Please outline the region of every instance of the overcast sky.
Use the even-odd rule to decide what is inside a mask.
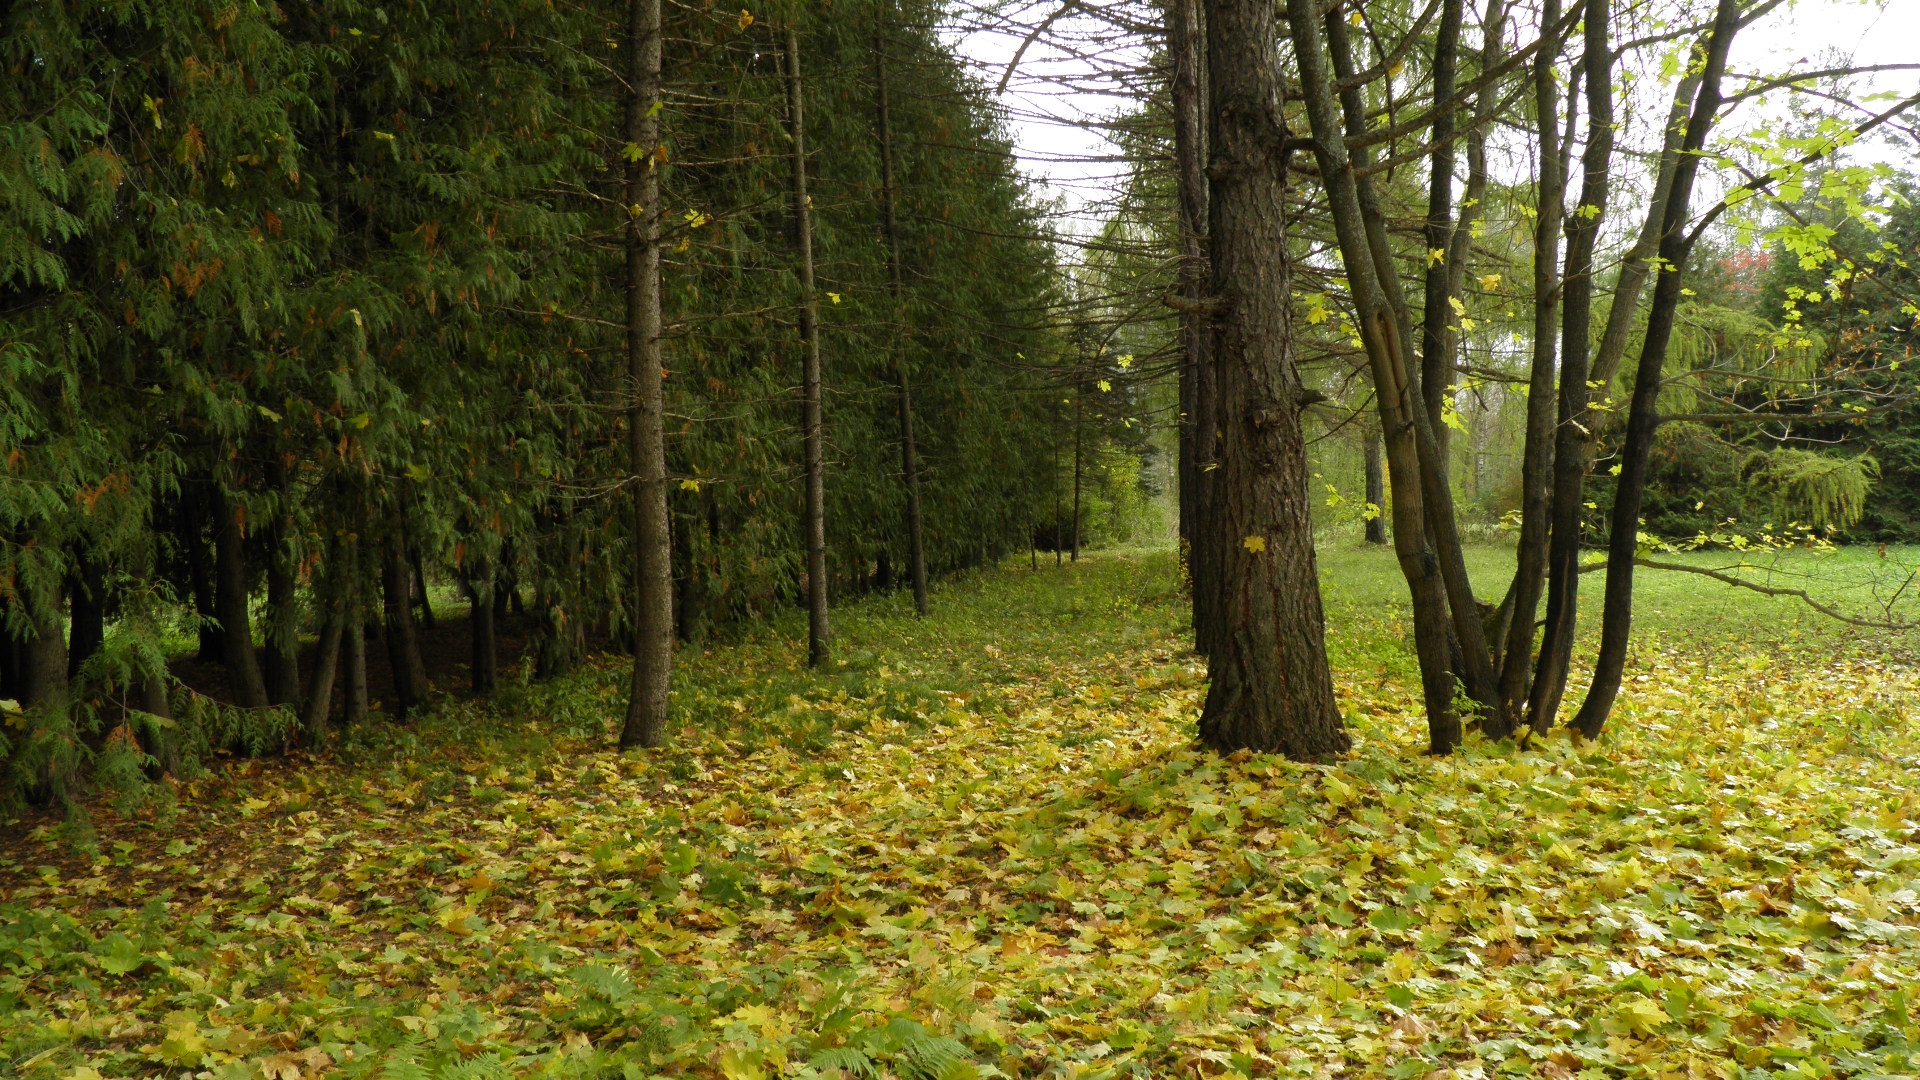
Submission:
[[[1101,78],[1098,67],[1072,55],[1072,50],[1087,51],[1098,27],[1083,17],[1060,18],[1027,48],[1000,98],[1009,113],[1023,170],[1060,199],[1067,223],[1085,229],[1098,214],[1098,197],[1122,166],[1102,159],[1115,153],[1098,132],[1079,126],[1123,110],[1128,103],[1120,85]],[[1794,67],[1825,67],[1834,53],[1862,65],[1920,63],[1920,0],[1795,0],[1739,36],[1729,68],[1735,72],[1779,72]],[[987,85],[998,86],[1022,39],[1021,24],[1029,28],[1060,8],[1060,0],[1004,0],[998,27],[986,28],[962,15],[956,37],[961,53],[974,61]],[[1911,94],[1920,89],[1920,72],[1906,71],[1862,77],[1864,90]],[[1783,105],[1783,91],[1770,101],[1753,102],[1735,122],[1736,128],[1761,123]],[[1114,66],[1144,61],[1144,50],[1138,47],[1112,56]],[[1882,147],[1859,152],[1867,159],[1889,160],[1907,153]]]

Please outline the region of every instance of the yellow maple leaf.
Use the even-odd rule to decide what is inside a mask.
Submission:
[[[1255,535],[1244,537],[1243,546],[1248,552],[1257,554],[1266,551],[1267,543],[1265,536]]]

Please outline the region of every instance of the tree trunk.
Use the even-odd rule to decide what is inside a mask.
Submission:
[[[1455,91],[1459,40],[1463,18],[1463,0],[1443,0],[1434,45],[1432,79],[1435,116],[1431,131],[1432,150],[1427,217],[1422,234],[1426,251],[1422,321],[1423,398],[1436,439],[1436,446],[1443,466],[1449,465],[1449,429],[1444,422],[1444,399],[1453,383],[1454,369],[1452,350],[1454,339],[1448,328],[1458,322],[1450,301],[1456,300],[1451,266],[1444,256],[1435,259],[1433,253],[1448,251],[1452,241],[1456,114]]]
[[[353,727],[364,722],[370,710],[370,701],[365,633],[366,620],[359,577],[357,544],[349,544],[349,580],[346,597],[346,610],[344,623],[346,640],[346,699],[343,706],[344,726]]]
[[[1338,186],[1352,188],[1352,200],[1334,203],[1334,213],[1358,215],[1354,227],[1363,246],[1349,254],[1342,242],[1343,262],[1351,279],[1355,260],[1371,263],[1372,290],[1378,294],[1385,316],[1379,331],[1387,336],[1385,357],[1394,370],[1394,384],[1404,386],[1411,403],[1407,411],[1422,498],[1422,521],[1429,535],[1446,602],[1441,617],[1451,616],[1447,664],[1454,661],[1454,643],[1458,645],[1459,674],[1470,697],[1488,707],[1497,701],[1498,686],[1480,612],[1467,571],[1446,464],[1426,408],[1420,366],[1410,359],[1414,341],[1407,304],[1401,289],[1383,214],[1369,178],[1357,170],[1342,177]],[[1332,59],[1333,82],[1325,87],[1331,99],[1335,85],[1349,137],[1367,132],[1366,111],[1355,72],[1347,22],[1336,5],[1325,17],[1326,39]],[[1364,170],[1371,156],[1363,150],[1351,157],[1351,169]],[[1321,87],[1307,88],[1310,101]],[[1415,597],[1416,610],[1423,601]]]
[[[1561,170],[1559,82],[1560,40],[1543,41],[1534,60],[1536,134],[1539,141],[1533,262],[1534,340],[1525,416],[1522,473],[1521,525],[1516,552],[1516,569],[1511,588],[1511,617],[1504,645],[1498,709],[1486,720],[1485,733],[1496,739],[1511,735],[1521,723],[1533,667],[1536,618],[1546,570],[1551,486],[1556,433],[1554,389],[1560,300],[1559,243],[1563,223],[1566,180]],[[1561,19],[1561,0],[1543,0],[1542,28],[1555,27]]]
[[[82,665],[99,651],[104,643],[106,600],[105,566],[89,550],[76,552],[74,571],[68,590],[70,611],[68,633],[67,677],[70,681],[77,678]]]
[[[1560,386],[1556,420],[1549,538],[1546,625],[1528,699],[1528,726],[1535,735],[1544,735],[1551,727],[1563,696],[1574,644],[1588,431],[1592,421],[1587,407],[1595,246],[1610,196],[1609,173],[1615,138],[1612,85],[1614,59],[1610,41],[1608,0],[1585,0],[1583,65],[1589,113],[1579,211],[1568,218],[1563,302]]]
[[[1285,239],[1286,141],[1274,0],[1206,0],[1212,194],[1209,213],[1212,292],[1224,305],[1214,340],[1222,433],[1212,516],[1221,536],[1218,589],[1220,623],[1217,649],[1209,658],[1210,686],[1199,726],[1201,740],[1217,750],[1255,749],[1309,761],[1345,752],[1351,745],[1336,703],[1328,661],[1307,494],[1308,476],[1301,422],[1304,390],[1294,358],[1289,285],[1291,258]]]
[[[310,688],[303,717],[305,726],[316,744],[325,744],[329,738],[334,684],[338,670],[342,643],[350,613],[344,592],[352,585],[338,544],[331,549],[325,584],[328,592],[323,602],[324,615]]]
[[[1070,549],[1070,561],[1077,563],[1081,543],[1083,460],[1083,386],[1076,384],[1074,394],[1073,484],[1072,489],[1071,521],[1069,537]]]
[[[896,329],[894,363],[899,392],[898,405],[910,575],[916,611],[922,617],[929,613],[918,457],[908,352],[914,343],[910,328],[903,337]],[[889,250],[890,281],[897,323],[902,327],[910,326],[905,303],[904,262],[898,217],[890,86],[887,70],[885,24],[877,21],[874,51],[879,140],[881,155],[884,223]],[[891,3],[885,7],[883,18],[894,17]]]
[[[276,705],[295,705],[301,700],[299,666],[299,623],[296,568],[287,544],[289,530],[284,517],[267,532],[268,556],[268,602],[264,665],[269,700]]]
[[[1377,275],[1358,185],[1335,98],[1335,77],[1324,57],[1317,0],[1287,0],[1288,19],[1302,80],[1317,162],[1332,208],[1338,242],[1358,317],[1359,329],[1373,375],[1391,487],[1394,550],[1410,589],[1416,650],[1422,677],[1423,700],[1428,713],[1430,752],[1450,753],[1460,742],[1460,722],[1454,711],[1447,593],[1436,554],[1429,544],[1425,482],[1417,436],[1425,410],[1411,383],[1412,370],[1402,350],[1394,312]],[[1327,14],[1329,25],[1339,21],[1338,10]]]
[[[1387,544],[1385,482],[1380,435],[1370,430],[1365,437],[1364,448],[1365,482],[1365,499],[1372,515],[1365,520],[1364,535],[1366,543],[1381,545]]]
[[[64,709],[69,687],[67,642],[65,636],[63,598],[57,584],[52,588],[39,587],[30,575],[22,575],[19,580],[27,621],[28,635],[21,645],[20,700],[23,706],[40,706],[53,710]]]
[[[430,630],[436,626],[435,616],[431,606],[430,595],[424,571],[422,554],[418,547],[410,544],[408,552],[409,565],[411,570],[410,585],[413,601],[419,609],[418,616],[421,627]]]
[[[1740,0],[1720,0],[1708,44],[1697,96],[1688,119],[1682,152],[1664,209],[1658,274],[1636,375],[1610,528],[1601,643],[1590,690],[1572,724],[1586,738],[1598,737],[1620,688],[1631,631],[1633,570],[1638,541],[1638,527],[1652,441],[1658,422],[1658,401],[1664,365],[1682,293],[1683,273],[1694,239],[1686,231],[1701,150],[1723,102],[1721,82],[1731,41],[1738,29]]]
[[[248,577],[244,557],[244,540],[238,515],[242,510],[229,502],[218,486],[210,486],[211,506],[215,516],[215,605],[221,628],[224,660],[229,673],[234,703],[242,708],[263,708],[271,704],[253,641],[249,613]]]
[[[480,573],[469,578],[471,655],[470,660],[471,689],[476,698],[492,694],[497,684],[497,641],[493,594],[496,587],[494,575],[483,567]]]
[[[394,716],[405,716],[425,704],[430,687],[419,645],[412,612],[411,577],[403,512],[397,502],[388,510],[387,533],[382,546],[382,579],[385,615],[385,641],[392,673],[395,701]]]
[[[785,34],[792,150],[793,188],[800,294],[799,318],[803,342],[803,443],[805,500],[803,526],[807,560],[810,666],[821,669],[830,663],[831,633],[829,621],[824,493],[824,457],[822,415],[822,366],[815,283],[811,218],[812,203],[808,194],[804,102],[797,31],[790,25]]]
[[[635,503],[636,565],[633,668],[628,707],[619,742],[622,749],[660,746],[665,738],[673,660],[672,558],[667,499],[667,467],[664,446],[664,406],[659,226],[660,196],[657,148],[662,144],[660,122],[662,63],[661,0],[628,0],[628,92],[625,121],[630,149],[625,179],[629,216],[626,240],[626,352],[632,402],[629,418],[629,454]]]
[[[157,673],[149,673],[139,677],[140,710],[165,721],[173,719],[165,676]],[[184,770],[179,740],[176,734],[163,734],[151,739],[150,752],[155,759],[162,774],[179,777]]]
[[[202,485],[189,481],[181,486],[180,541],[188,566],[194,614],[199,618],[197,626],[197,660],[204,664],[223,659],[223,646],[213,588],[213,561],[207,540],[210,511]]]
[[[1207,656],[1214,647],[1220,599],[1210,588],[1218,583],[1217,559],[1221,537],[1210,516],[1213,469],[1217,463],[1217,375],[1212,353],[1214,328],[1204,311],[1209,279],[1206,245],[1210,194],[1207,136],[1206,34],[1201,0],[1165,0],[1165,19],[1172,104],[1180,249],[1179,280],[1181,293],[1189,302],[1179,314],[1180,363],[1179,392],[1180,411],[1178,476],[1180,536],[1187,548],[1196,650]]]

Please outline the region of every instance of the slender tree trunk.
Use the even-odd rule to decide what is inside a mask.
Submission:
[[[1380,434],[1369,430],[1364,440],[1365,499],[1371,508],[1378,508],[1365,522],[1364,536],[1367,543],[1382,545],[1387,544],[1386,521],[1386,497]]]
[[[1488,186],[1486,139],[1502,101],[1503,85],[1497,80],[1481,87],[1476,94],[1473,122],[1466,138],[1468,170],[1462,201],[1451,230],[1446,256],[1448,297],[1462,297],[1473,238],[1473,224],[1480,215]],[[1445,382],[1439,391],[1442,395],[1457,377],[1456,356],[1461,336],[1458,322],[1442,320],[1437,358],[1432,354],[1423,354],[1427,388],[1437,378]],[[1482,73],[1495,69],[1504,53],[1506,9],[1504,0],[1488,0],[1482,18],[1482,44],[1479,69]],[[1430,393],[1427,399],[1436,435],[1445,440],[1443,416],[1434,410],[1441,407],[1440,398]],[[1474,498],[1480,495],[1480,458],[1474,455]]]
[[[916,610],[923,617],[929,613],[918,458],[909,355],[915,340],[910,328],[903,333],[896,329],[894,363],[899,390],[898,404],[910,574]],[[890,86],[886,60],[886,24],[877,21],[874,50],[879,140],[881,155],[884,223],[889,250],[890,285],[895,306],[895,320],[900,327],[910,327],[905,301],[904,264],[897,206],[898,194],[895,168]],[[895,15],[891,4],[886,5],[883,18],[890,19]]]
[[[382,546],[382,576],[385,616],[385,640],[393,677],[396,716],[406,716],[425,704],[430,687],[413,618],[409,563],[403,512],[397,502],[388,511],[387,535]]]
[[[633,670],[628,710],[620,738],[621,748],[658,747],[665,741],[673,661],[672,558],[667,499],[659,231],[660,195],[656,148],[662,144],[659,116],[663,54],[661,0],[628,0],[628,85],[626,124],[630,148],[626,179],[629,219],[626,239],[627,307],[626,345],[632,407],[629,418],[629,452],[635,501],[636,573]]]
[[[366,614],[364,610],[358,540],[348,540],[346,548],[346,568],[344,625],[346,640],[346,698],[343,708],[344,726],[353,727],[366,721],[370,708],[370,700],[365,632]]]
[[[216,610],[222,629],[223,654],[230,678],[235,705],[245,708],[262,708],[271,704],[253,642],[249,612],[248,578],[244,556],[244,540],[237,507],[230,503],[216,485],[208,488],[214,513]]]
[[[423,557],[418,546],[409,544],[408,559],[411,571],[410,586],[413,602],[417,605],[419,624],[424,629],[431,630],[436,626],[436,620],[431,604],[427,580],[424,572]]]
[[[74,571],[68,590],[70,611],[68,633],[67,675],[69,680],[76,679],[82,665],[99,651],[104,642],[106,599],[105,565],[86,550],[76,552]]]
[[[1444,399],[1453,383],[1454,371],[1450,326],[1458,323],[1450,301],[1457,300],[1451,268],[1444,255],[1452,241],[1456,116],[1455,92],[1459,41],[1463,19],[1463,0],[1443,0],[1434,45],[1432,76],[1435,116],[1431,132],[1432,151],[1427,216],[1422,236],[1426,250],[1422,320],[1423,395],[1442,467],[1449,465],[1449,429],[1444,422]]]
[[[1686,230],[1701,150],[1723,103],[1721,83],[1731,42],[1739,26],[1740,0],[1720,0],[1709,40],[1697,96],[1687,122],[1685,141],[1664,210],[1659,253],[1659,268],[1636,375],[1610,528],[1601,643],[1591,688],[1572,724],[1586,738],[1598,737],[1620,688],[1631,631],[1633,570],[1638,541],[1638,527],[1652,442],[1658,423],[1658,401],[1664,365],[1683,289],[1683,273],[1693,242]]]
[[[1206,0],[1212,196],[1209,208],[1212,292],[1224,305],[1214,340],[1222,433],[1212,516],[1221,533],[1219,638],[1209,662],[1210,686],[1199,726],[1201,740],[1218,750],[1253,749],[1310,761],[1341,753],[1351,746],[1333,692],[1312,538],[1306,458],[1301,422],[1305,394],[1293,352],[1289,283],[1291,260],[1285,237],[1286,141],[1274,0]]]
[[[1080,552],[1082,519],[1083,441],[1083,387],[1076,384],[1074,402],[1074,419],[1072,511],[1069,539],[1070,545],[1070,561],[1076,563]]]
[[[1375,385],[1391,489],[1394,550],[1410,589],[1416,650],[1422,677],[1423,700],[1428,713],[1430,752],[1449,753],[1460,743],[1461,724],[1454,710],[1447,593],[1438,558],[1428,541],[1426,494],[1417,431],[1424,418],[1422,399],[1411,384],[1412,368],[1402,350],[1394,312],[1380,282],[1371,250],[1355,169],[1359,162],[1349,157],[1334,87],[1336,78],[1323,53],[1320,12],[1316,0],[1287,0],[1288,19],[1302,80],[1317,162],[1328,194],[1339,245]],[[1329,25],[1339,20],[1337,10],[1327,15]]]
[[[299,623],[296,570],[288,544],[289,522],[284,514],[265,534],[268,550],[268,596],[266,637],[263,661],[269,700],[276,705],[295,705],[301,700],[299,666]]]
[[[1534,342],[1526,406],[1522,471],[1522,519],[1511,591],[1511,617],[1503,650],[1499,708],[1486,722],[1487,735],[1498,739],[1512,734],[1521,723],[1533,667],[1536,618],[1546,570],[1551,486],[1556,433],[1554,387],[1557,359],[1555,348],[1560,319],[1559,243],[1563,225],[1566,180],[1561,170],[1559,81],[1560,41],[1543,42],[1533,62],[1538,163],[1533,262]],[[1543,0],[1542,27],[1553,28],[1561,20],[1561,0]]]
[[[197,660],[203,663],[215,662],[223,658],[223,646],[213,588],[213,560],[207,539],[208,527],[212,514],[201,484],[187,481],[181,488],[180,541],[188,566],[194,614],[200,618],[197,627]]]
[[[1179,287],[1188,302],[1178,316],[1182,352],[1179,385],[1180,414],[1178,471],[1180,535],[1186,545],[1192,590],[1192,619],[1197,651],[1208,656],[1216,643],[1217,614],[1221,601],[1212,588],[1218,584],[1219,533],[1210,516],[1213,470],[1217,464],[1217,375],[1212,353],[1214,329],[1205,310],[1210,275],[1206,252],[1210,194],[1207,136],[1206,35],[1202,0],[1165,0],[1165,19],[1172,104],[1180,244]]]
[[[813,257],[810,197],[808,193],[803,89],[797,31],[790,25],[785,35],[792,148],[793,196],[798,252],[801,330],[803,338],[803,427],[805,491],[803,522],[808,574],[809,664],[818,669],[830,663],[831,633],[828,612],[827,556],[826,552],[822,404],[822,366]]]
[[[341,545],[331,546],[324,582],[326,594],[322,600],[324,614],[310,687],[303,716],[305,726],[316,744],[324,745],[329,739],[334,685],[336,681],[346,628],[350,613],[345,594],[352,582],[347,573]],[[316,576],[316,587],[324,584]]]
[[[1536,736],[1550,730],[1563,695],[1574,644],[1588,431],[1592,421],[1587,407],[1595,246],[1610,196],[1609,173],[1615,138],[1612,87],[1613,67],[1608,0],[1584,0],[1584,67],[1589,117],[1578,211],[1567,218],[1567,247],[1564,280],[1560,385],[1556,421],[1549,539],[1546,624],[1528,700],[1528,726]]]
[[[1355,213],[1358,236],[1364,246],[1349,254],[1342,243],[1343,263],[1352,277],[1355,260],[1372,263],[1372,289],[1380,296],[1386,317],[1382,327],[1396,384],[1404,386],[1412,403],[1408,411],[1422,500],[1422,520],[1430,538],[1446,602],[1442,609],[1442,620],[1451,612],[1448,664],[1454,661],[1454,642],[1458,645],[1459,674],[1470,697],[1489,708],[1497,701],[1498,686],[1481,614],[1466,567],[1447,467],[1426,408],[1420,366],[1411,359],[1414,337],[1382,211],[1368,176],[1352,171],[1342,178],[1339,186],[1352,188],[1352,200],[1333,204],[1335,214]],[[1332,59],[1332,75],[1340,89],[1338,97],[1349,137],[1367,131],[1366,109],[1360,93],[1346,21],[1337,6],[1325,16],[1326,39]],[[1363,150],[1351,157],[1352,169],[1363,170],[1371,156]],[[1319,88],[1307,87],[1310,101]],[[1423,602],[1416,593],[1416,608]]]

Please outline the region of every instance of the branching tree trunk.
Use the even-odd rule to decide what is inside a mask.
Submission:
[[[1430,750],[1438,755],[1450,752],[1459,744],[1461,726],[1452,704],[1454,681],[1450,667],[1447,595],[1438,560],[1428,541],[1427,513],[1417,433],[1424,407],[1413,387],[1393,311],[1376,274],[1352,159],[1348,155],[1340,110],[1335,100],[1336,77],[1328,62],[1322,41],[1321,16],[1316,0],[1287,0],[1288,17],[1319,169],[1327,194],[1362,340],[1373,375],[1391,487],[1394,548],[1411,594],[1416,652],[1421,670],[1424,705],[1428,713]],[[1215,258],[1222,242],[1216,226]],[[1340,21],[1337,10],[1328,15],[1329,23]]]
[[[1532,669],[1535,622],[1546,569],[1555,428],[1556,344],[1560,313],[1559,243],[1562,230],[1566,182],[1561,166],[1559,77],[1560,41],[1543,42],[1534,58],[1535,135],[1538,140],[1533,263],[1534,325],[1533,353],[1526,402],[1521,487],[1521,524],[1500,682],[1498,708],[1485,722],[1486,733],[1495,739],[1509,736],[1520,723]],[[1542,0],[1541,21],[1544,33],[1552,34],[1562,18],[1560,0]]]
[[[929,611],[918,457],[912,394],[910,356],[915,340],[905,302],[904,262],[898,212],[898,193],[895,165],[890,82],[887,66],[886,22],[877,22],[874,50],[878,138],[881,154],[884,224],[888,246],[890,282],[897,326],[894,363],[899,396],[898,406],[901,446],[902,478],[905,498],[910,580],[917,613],[924,617]],[[894,7],[889,3],[883,10],[883,20],[894,18]]]
[[[1357,214],[1356,233],[1364,246],[1350,252],[1342,240],[1342,258],[1351,285],[1355,261],[1371,262],[1372,289],[1378,294],[1386,316],[1381,329],[1388,336],[1386,357],[1395,370],[1395,385],[1404,386],[1411,403],[1408,412],[1422,498],[1422,519],[1429,534],[1446,602],[1440,613],[1444,621],[1450,611],[1453,639],[1459,643],[1460,677],[1470,697],[1487,707],[1497,701],[1497,681],[1481,615],[1467,571],[1447,469],[1421,385],[1421,366],[1412,356],[1414,339],[1409,309],[1400,285],[1384,214],[1365,171],[1370,155],[1364,149],[1351,155],[1351,171],[1328,187],[1351,187],[1351,200],[1331,199],[1336,226],[1342,214]],[[1326,41],[1332,60],[1332,79],[1323,87],[1331,97],[1336,85],[1348,137],[1359,138],[1367,134],[1367,117],[1345,19],[1337,5],[1325,15]],[[1309,84],[1307,91],[1310,102],[1317,90]],[[1296,36],[1296,53],[1305,52]],[[1316,125],[1316,143],[1323,139]]]
[[[1691,210],[1691,197],[1701,158],[1701,150],[1723,103],[1721,87],[1728,51],[1739,24],[1740,0],[1720,0],[1708,42],[1697,95],[1687,121],[1685,138],[1663,213],[1657,277],[1635,379],[1610,526],[1608,567],[1602,622],[1602,639],[1590,690],[1572,724],[1585,738],[1599,735],[1620,688],[1631,630],[1633,561],[1637,549],[1640,515],[1653,436],[1658,424],[1658,402],[1664,365],[1682,295],[1683,273],[1694,237],[1685,230]]]
[[[786,32],[786,57],[793,178],[792,192],[795,221],[800,292],[799,318],[804,350],[802,398],[804,481],[803,537],[808,565],[809,665],[823,669],[831,660],[831,633],[829,620],[824,493],[824,458],[822,408],[822,363],[814,268],[811,215],[812,206],[808,191],[803,87],[797,31],[790,25]]]
[[[1600,226],[1609,204],[1611,159],[1615,141],[1612,86],[1614,55],[1611,47],[1608,0],[1585,0],[1583,68],[1589,109],[1581,194],[1575,211],[1566,221],[1567,245],[1563,300],[1560,386],[1556,419],[1547,575],[1548,602],[1543,636],[1528,701],[1528,726],[1535,735],[1544,734],[1551,726],[1563,695],[1571,657],[1577,609],[1578,571],[1584,506],[1583,487],[1587,465],[1588,395],[1594,256]],[[1626,302],[1637,304],[1637,294]]]
[[[1442,0],[1433,58],[1432,82],[1435,116],[1431,132],[1432,149],[1427,217],[1422,235],[1426,248],[1421,350],[1424,405],[1436,438],[1436,445],[1443,468],[1448,463],[1449,431],[1444,422],[1443,400],[1454,380],[1451,325],[1458,325],[1450,302],[1457,297],[1451,263],[1446,256],[1452,241],[1456,118],[1455,91],[1459,40],[1463,18],[1463,0]]]
[[[1220,544],[1220,627],[1199,735],[1218,750],[1248,748],[1312,760],[1343,752],[1351,745],[1333,695],[1307,499],[1307,468],[1300,420],[1304,393],[1293,351],[1284,196],[1287,155],[1274,0],[1206,0],[1212,194],[1210,220],[1212,293],[1223,308],[1216,331],[1222,437],[1213,508],[1214,525],[1230,542]]]
[[[628,419],[631,480],[635,501],[636,568],[633,672],[627,714],[620,737],[621,748],[660,746],[665,738],[673,658],[672,565],[664,436],[665,411],[662,369],[658,160],[662,57],[661,0],[628,0],[627,138],[626,337],[628,392],[633,396]]]

